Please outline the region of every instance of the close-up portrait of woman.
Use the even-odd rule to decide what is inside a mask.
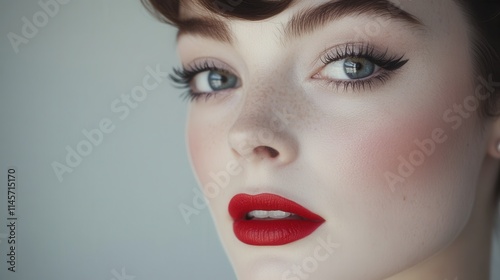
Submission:
[[[4,0],[0,0],[0,210],[0,280],[62,279],[85,280],[500,280],[500,0]]]
[[[173,70],[170,76],[189,102],[186,136],[190,162],[213,219],[218,235],[238,279],[342,279],[351,280],[384,279],[399,280],[492,279],[491,271],[500,263],[490,260],[497,237],[496,220],[500,187],[498,179],[500,164],[500,5],[498,1],[444,0],[254,0],[143,0],[143,4],[160,20],[177,28],[177,50],[182,66]],[[189,218],[190,208],[181,208],[181,212]]]

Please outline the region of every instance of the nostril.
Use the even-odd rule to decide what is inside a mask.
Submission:
[[[270,156],[268,157],[274,158],[278,156],[279,154],[279,152],[275,149],[268,146],[260,146],[255,148],[255,153],[258,154],[263,154],[261,153],[267,154]]]

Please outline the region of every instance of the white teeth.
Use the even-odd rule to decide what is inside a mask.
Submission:
[[[253,211],[252,211],[248,214],[252,217],[259,218],[268,218],[269,211],[259,210],[255,210]]]
[[[250,217],[261,218],[261,219],[266,218],[280,219],[288,217],[292,215],[292,213],[282,211],[278,210],[264,211],[266,210],[255,210],[250,212],[249,212],[248,216]]]
[[[277,210],[279,211],[269,211],[269,217],[272,218],[280,219],[281,218],[285,218],[291,215],[291,213],[282,211]]]

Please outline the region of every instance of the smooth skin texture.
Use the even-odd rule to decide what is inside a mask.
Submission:
[[[404,22],[362,14],[343,17],[283,45],[280,28],[298,11],[327,2],[300,0],[279,15],[259,22],[221,19],[227,22],[235,39],[232,45],[202,36],[182,35],[178,42],[178,50],[183,66],[188,67],[199,61],[207,61],[225,67],[239,78],[239,86],[190,103],[186,134],[192,167],[203,190],[209,192],[208,184],[215,182],[210,174],[226,170],[229,162],[237,162],[242,172],[230,176],[228,185],[209,197],[210,210],[223,245],[239,279],[392,279],[488,279],[493,214],[496,203],[493,193],[499,168],[496,146],[500,135],[500,123],[479,118],[476,110],[466,119],[465,114],[453,113],[445,120],[443,113],[473,94],[479,82],[473,71],[473,60],[467,22],[459,6],[452,0],[391,1],[397,6],[419,19],[425,25],[420,32]],[[306,207],[327,220],[314,233],[301,240],[281,246],[249,246],[236,239],[227,207],[231,198],[238,193],[258,194],[264,192],[278,194]],[[336,86],[324,75],[316,75],[326,68],[319,58],[328,50],[348,43],[371,44],[377,51],[409,60],[404,66],[393,72],[385,82],[375,80],[372,85],[359,88]],[[412,152],[419,149],[415,142],[431,138],[435,128],[444,131],[434,150],[405,180],[390,187],[386,172],[397,174],[401,157],[408,160]],[[330,254],[322,251],[314,266],[315,250],[320,244],[318,237],[340,245]],[[208,16],[208,12],[184,5],[180,12],[184,18]],[[357,31],[378,23],[379,29],[360,37]]]

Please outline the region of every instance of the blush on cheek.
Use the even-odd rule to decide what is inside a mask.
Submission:
[[[359,141],[355,143],[359,148],[357,157],[368,159],[360,163],[365,165],[365,170],[370,170],[371,178],[376,181],[376,185],[382,185],[393,191],[397,188],[409,185],[417,185],[421,188],[432,187],[427,183],[438,181],[437,176],[443,176],[453,168],[459,168],[458,163],[466,145],[468,134],[472,126],[464,124],[460,132],[453,130],[451,124],[444,119],[443,115],[454,104],[460,104],[467,95],[467,90],[470,86],[467,79],[463,79],[463,82],[452,82],[452,75],[438,80],[423,76],[424,80],[432,81],[420,87],[414,86],[419,90],[414,92],[407,92],[404,96],[414,96],[418,98],[410,102],[406,101],[398,109],[391,109],[391,114],[376,118],[365,126],[363,137],[358,137]],[[474,123],[473,117],[466,122],[469,124]]]
[[[359,147],[354,154],[354,158],[361,159],[358,168],[366,172],[364,176],[369,176],[371,180],[371,185],[383,186],[390,190],[394,191],[395,188],[403,186],[421,176],[430,176],[433,171],[443,167],[443,151],[449,139],[448,131],[442,127],[442,123],[439,119],[433,118],[428,118],[424,119],[420,117],[411,118],[407,116],[407,120],[401,121],[395,126],[393,122],[389,121],[378,120],[377,123],[372,123],[371,129],[366,131],[364,137],[358,137],[359,141],[351,144]]]

